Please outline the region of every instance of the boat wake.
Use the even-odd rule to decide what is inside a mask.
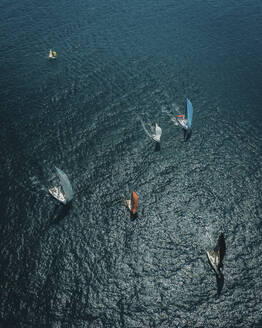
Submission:
[[[176,115],[170,111],[166,110],[167,109],[162,109],[162,113],[166,114],[170,119],[170,121],[174,123],[175,126],[178,126],[179,124],[177,120]],[[178,113],[178,110],[177,111]]]

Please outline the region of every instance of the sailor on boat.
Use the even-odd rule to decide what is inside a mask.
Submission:
[[[56,167],[56,171],[60,181],[60,185],[59,186],[55,186],[49,189],[49,193],[56,199],[65,205],[71,202],[73,198],[73,192],[71,184],[66,174],[60,169]]]
[[[131,199],[129,200],[125,199],[124,201],[124,205],[127,207],[130,212],[132,216],[136,216],[137,215],[138,201],[138,196],[136,192],[134,191],[132,191],[131,195]]]
[[[56,53],[55,51],[52,51],[52,49],[50,49],[49,54],[49,59],[56,59],[57,54]]]
[[[207,251],[207,253],[208,259],[210,264],[214,270],[216,274],[218,279],[220,279],[222,278],[222,274],[220,271],[223,265],[222,261],[226,252],[226,247],[225,242],[224,235],[222,232],[219,236],[217,243],[217,244],[213,250]]]
[[[190,137],[191,133],[191,129],[193,116],[193,107],[191,102],[188,98],[186,101],[186,110],[185,114],[181,114],[176,117],[178,123],[180,124],[184,131],[184,139],[186,140]]]

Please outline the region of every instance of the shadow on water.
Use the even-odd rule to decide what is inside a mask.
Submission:
[[[219,270],[220,276],[216,273],[210,261],[208,260],[210,266],[215,273],[216,275],[217,292],[217,294],[218,298],[221,294],[224,284],[224,276],[222,272],[221,272],[219,267]]]
[[[220,270],[220,267],[219,270],[220,276],[217,274],[213,267],[211,263],[208,258],[208,262],[210,266],[215,273],[216,275],[217,291],[217,296],[219,297],[222,291],[224,284],[224,276]]]
[[[0,324],[0,328],[14,328],[18,327],[18,323],[14,322],[7,322],[9,321],[2,322],[1,320]]]
[[[221,272],[221,276],[220,277],[216,274],[217,290],[217,296],[219,297],[222,291],[224,284],[224,276]]]
[[[51,223],[52,225],[57,224],[65,218],[68,214],[72,206],[72,202],[71,202],[67,204],[62,206],[61,205],[57,205],[54,212],[54,218]]]
[[[138,217],[137,211],[135,214],[134,214],[130,212],[130,217],[131,221],[135,221]]]
[[[189,140],[191,138],[192,134],[192,129],[187,129],[189,130],[183,129],[184,133],[184,140],[185,142]]]
[[[159,152],[161,148],[160,145],[160,144],[158,141],[155,145],[155,149],[154,150],[155,152]]]

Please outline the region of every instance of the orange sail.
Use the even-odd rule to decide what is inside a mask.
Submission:
[[[138,205],[138,196],[135,191],[132,191],[131,198],[131,213],[134,214],[136,213]]]
[[[181,115],[177,115],[177,117],[182,118],[186,117],[185,116],[184,114],[179,114]]]

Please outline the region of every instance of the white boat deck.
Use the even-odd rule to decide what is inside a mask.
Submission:
[[[63,194],[60,187],[52,187],[54,188],[50,188],[49,191],[50,194],[59,201],[65,204],[66,204],[66,199]]]

